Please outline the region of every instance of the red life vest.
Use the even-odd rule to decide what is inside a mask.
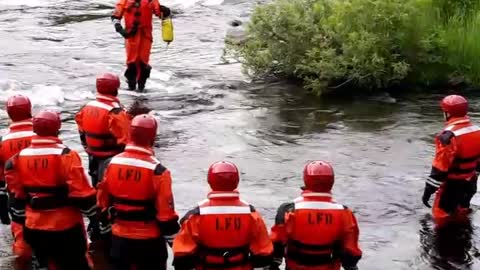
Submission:
[[[456,180],[469,180],[474,176],[476,169],[478,160],[480,159],[480,127],[472,124],[468,118],[464,118],[450,123],[445,127],[444,131],[451,131],[456,139],[458,149],[452,167],[449,169],[447,179]]]
[[[123,147],[117,144],[117,138],[110,132],[109,119],[109,114],[115,109],[121,109],[120,103],[115,99],[100,95],[98,95],[97,100],[87,103],[87,105],[82,108],[83,116],[83,124],[80,128],[83,132],[85,136],[87,146],[86,151],[91,155],[102,158],[113,156],[123,151]]]
[[[23,149],[29,146],[32,138],[35,134],[32,129],[32,123],[30,119],[29,120],[13,123],[10,125],[8,133],[1,137],[1,144],[2,146],[0,155],[1,155],[3,162],[5,162],[14,155]]]

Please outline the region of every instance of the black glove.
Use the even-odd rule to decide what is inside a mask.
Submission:
[[[161,14],[161,18],[166,18],[171,16],[171,12],[170,8],[166,7],[167,6],[160,5],[162,16]]]
[[[115,28],[116,32],[117,32],[121,35],[123,36],[121,37],[127,38],[128,36],[128,34],[126,30],[122,27],[120,23],[116,23],[118,24],[115,24]]]
[[[356,266],[352,266],[348,267],[344,267],[344,270],[358,270],[358,267]]]
[[[94,217],[90,217],[89,219],[90,221],[87,230],[89,237],[92,242],[99,240],[101,235],[100,232],[100,225],[97,217],[95,215]]]
[[[116,33],[117,32],[122,35],[122,37],[126,38],[128,35],[127,31],[122,27],[120,19],[114,18],[112,18],[112,22],[114,25]]]
[[[424,192],[422,198],[422,200],[423,204],[429,208],[431,208],[431,206],[429,203],[429,202],[431,195],[435,193],[438,189],[439,188],[433,185],[428,182],[427,181],[425,187]]]
[[[8,196],[6,191],[5,188],[2,188],[0,192],[4,193],[0,195],[0,219],[1,223],[5,225],[9,225],[11,222],[10,217],[8,212],[9,208],[8,203]]]

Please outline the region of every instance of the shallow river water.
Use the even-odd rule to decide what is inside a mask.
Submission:
[[[359,265],[361,269],[373,270],[428,269],[480,269],[479,253],[477,249],[480,219],[474,211],[472,218],[472,229],[439,234],[433,230],[429,211],[419,202],[433,153],[433,136],[442,126],[442,116],[437,105],[442,95],[413,94],[396,98],[396,104],[379,97],[366,100],[314,100],[295,87],[283,83],[253,84],[242,74],[239,64],[223,64],[221,58],[225,33],[232,19],[246,20],[255,4],[253,0],[221,0],[181,1],[165,0],[164,4],[174,8],[176,39],[167,49],[161,39],[159,21],[155,25],[155,43],[152,56],[153,73],[144,95],[121,90],[121,99],[127,105],[137,102],[152,108],[161,121],[161,128],[157,156],[172,172],[176,206],[181,215],[207,194],[206,171],[210,163],[222,159],[234,161],[242,171],[241,191],[245,200],[254,203],[271,227],[278,204],[298,196],[303,165],[309,160],[324,159],[334,162],[337,180],[334,192],[336,199],[354,209],[359,221],[364,256]],[[30,94],[37,111],[41,106],[62,110],[64,119],[62,137],[67,145],[85,155],[80,146],[73,117],[83,103],[94,97],[94,79],[96,74],[107,71],[122,73],[124,69],[123,43],[108,19],[115,2],[92,0],[0,0],[0,103],[12,93]],[[11,238],[8,226],[0,226],[0,269],[12,269]],[[2,107],[0,119],[2,129],[7,125],[6,114]],[[480,111],[477,97],[472,97],[473,111]],[[480,113],[471,116],[480,122]],[[476,197],[474,207],[480,204]]]

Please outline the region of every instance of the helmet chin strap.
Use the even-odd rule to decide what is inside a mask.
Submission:
[[[447,121],[451,118],[450,117],[447,112],[442,113],[444,114],[444,118],[446,122]]]

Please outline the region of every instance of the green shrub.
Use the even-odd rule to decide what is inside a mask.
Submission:
[[[445,45],[445,54],[446,62],[453,67],[457,73],[463,75],[468,82],[475,85],[480,85],[480,63],[478,59],[480,56],[480,13],[477,12],[467,20],[463,17],[459,15],[452,16],[447,22],[442,37],[442,41]]]
[[[480,84],[480,62],[475,60],[480,54],[480,12],[477,4],[478,0],[294,0],[274,0],[274,2],[259,6],[255,10],[247,27],[248,39],[244,44],[236,48],[236,52],[243,64],[245,70],[252,76],[274,76],[284,78],[301,80],[307,88],[318,94],[325,92],[347,87],[369,90],[386,88],[405,82],[428,86],[448,79],[451,74],[462,75],[470,82]]]

